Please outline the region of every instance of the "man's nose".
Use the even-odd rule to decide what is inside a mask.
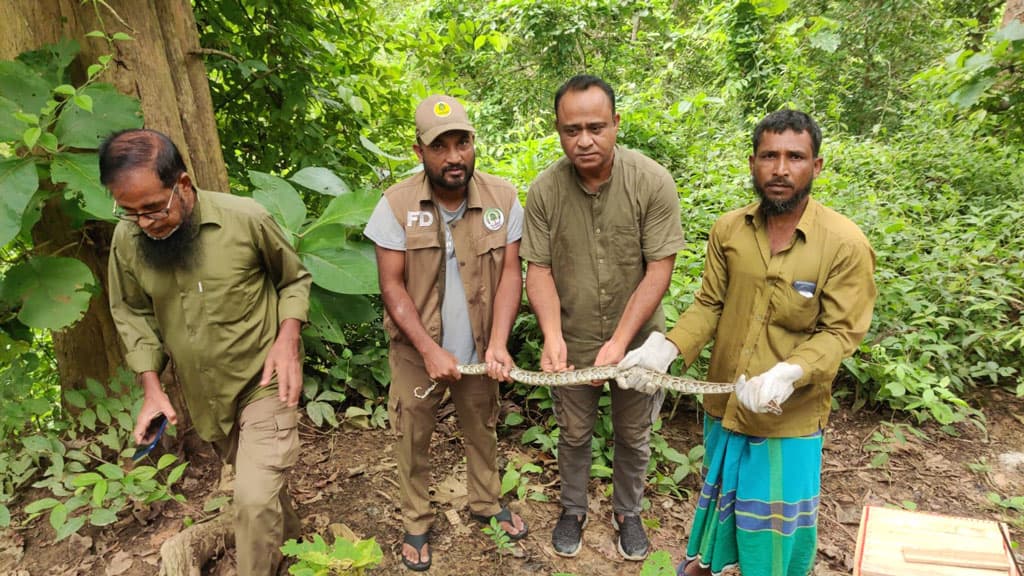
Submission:
[[[581,130],[577,143],[581,147],[586,148],[593,144],[593,138],[591,134],[588,130]]]

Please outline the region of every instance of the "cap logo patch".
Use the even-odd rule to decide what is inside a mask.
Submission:
[[[491,231],[497,231],[503,226],[505,218],[503,213],[500,209],[494,208],[488,208],[483,215],[483,223],[486,228]]]
[[[452,109],[450,105],[445,102],[437,102],[434,106],[433,111],[435,116],[442,118],[447,117],[452,113]]]

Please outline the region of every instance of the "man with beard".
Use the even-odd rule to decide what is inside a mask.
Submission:
[[[549,372],[619,363],[628,349],[641,343],[651,333],[666,328],[660,301],[669,285],[677,251],[684,247],[678,192],[673,177],[665,168],[638,152],[615,145],[620,118],[616,112],[614,91],[604,80],[590,75],[578,75],[565,82],[554,94],[555,125],[565,157],[552,164],[532,182],[528,196],[522,254],[528,264],[526,284],[528,297],[544,336],[541,368]],[[611,524],[617,533],[617,550],[627,560],[640,561],[648,555],[649,543],[640,515],[650,455],[650,433],[665,394],[646,395],[612,382],[609,389],[614,437],[613,484]],[[551,534],[555,553],[569,558],[579,553],[588,516],[588,486],[592,464],[592,439],[605,382],[581,385],[552,388],[554,410],[559,428],[558,449],[562,512]]]
[[[416,144],[412,145],[424,171],[387,189],[366,226],[365,235],[375,242],[381,292],[386,311],[384,323],[390,338],[389,358],[392,378],[389,390],[389,419],[397,438],[396,447],[403,525],[402,563],[411,570],[424,571],[432,564],[427,536],[434,519],[428,491],[430,476],[429,448],[438,410],[446,389],[450,391],[464,437],[470,514],[484,524],[495,518],[514,541],[526,536],[527,528],[521,517],[499,503],[500,481],[497,464],[496,426],[499,413],[498,381],[507,380],[513,363],[506,344],[521,299],[522,283],[519,244],[522,228],[522,210],[514,187],[506,181],[475,170],[474,131],[461,104],[450,96],[432,95],[419,104],[415,114]],[[489,376],[461,376],[457,365],[486,361]]]
[[[831,386],[842,360],[854,351],[870,326],[876,290],[873,278],[874,254],[866,238],[853,222],[809,197],[812,182],[822,168],[820,129],[810,116],[795,110],[780,110],[765,117],[755,128],[749,164],[753,185],[761,201],[721,216],[710,231],[703,280],[693,302],[666,337],[657,332],[618,365],[624,367],[638,365],[664,372],[679,354],[689,366],[709,341],[714,338],[708,380],[737,382],[735,393],[704,396],[705,479],[680,575],[719,575],[725,568],[738,564],[744,576],[804,576],[812,570],[816,551],[822,436],[831,408]],[[635,379],[624,384],[650,393],[650,384]]]
[[[157,377],[170,356],[197,434],[214,445],[221,457],[235,466],[234,503],[238,573],[243,576],[276,574],[285,538],[297,536],[301,526],[288,497],[285,473],[296,461],[299,448],[296,407],[302,386],[301,325],[306,321],[311,277],[278,226],[264,208],[250,199],[199,190],[193,184],[177,147],[163,134],[150,130],[128,130],[111,135],[100,147],[100,177],[115,199],[115,214],[122,220],[115,229],[109,261],[109,290],[111,313],[127,351],[126,363],[138,376],[145,395],[132,436],[138,444],[151,443],[150,422],[162,414],[173,424],[179,420]]]

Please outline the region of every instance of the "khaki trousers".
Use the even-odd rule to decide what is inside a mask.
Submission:
[[[664,397],[664,389],[650,395],[620,387],[613,381],[609,381],[611,392],[612,422],[614,432],[613,495],[612,501],[614,512],[625,516],[639,515],[650,455],[650,436],[651,428],[659,413]],[[552,387],[552,394],[557,421],[560,431],[558,441],[558,462],[561,481],[561,505],[570,514],[585,515],[588,510],[588,485],[592,460],[591,440],[603,387],[585,386]]]
[[[499,409],[498,382],[484,376],[463,376],[460,381],[451,383],[439,382],[426,398],[415,398],[414,391],[418,386],[422,392],[432,386],[421,357],[415,349],[401,345],[391,345],[389,359],[392,377],[388,407],[391,429],[397,436],[395,446],[403,523],[407,534],[423,534],[431,528],[434,518],[428,491],[430,482],[430,442],[436,423],[436,413],[446,388],[450,389],[464,441],[466,452],[469,507],[471,513],[490,516],[499,512],[500,479],[497,467],[497,448],[496,427]]]
[[[243,408],[229,437],[214,443],[216,450],[226,462],[233,463],[235,468],[234,490],[235,534],[238,570],[239,576],[274,576],[283,555],[279,549],[286,539],[299,536],[301,526],[288,494],[286,473],[296,462],[299,452],[298,415],[296,410],[281,402],[276,395],[254,401]]]

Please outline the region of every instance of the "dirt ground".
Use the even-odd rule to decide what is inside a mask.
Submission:
[[[986,414],[986,429],[968,423],[958,424],[950,435],[931,423],[917,428],[918,436],[890,413],[840,410],[834,415],[826,437],[819,522],[819,553],[814,576],[851,574],[861,508],[869,503],[1006,521],[1010,524],[1012,540],[1024,546],[1024,512],[1006,509],[988,500],[993,491],[1006,498],[1024,495],[1024,400],[995,390],[974,403]],[[569,560],[553,554],[549,535],[558,514],[557,467],[553,460],[518,441],[522,430],[503,431],[499,442],[503,460],[527,457],[544,469],[531,487],[544,492],[549,502],[527,500],[510,503],[529,523],[531,535],[502,555],[466,511],[462,446],[453,414],[440,421],[432,449],[438,517],[432,535],[433,565],[430,575],[522,575],[567,573],[583,576],[638,575],[642,564],[622,561],[615,549],[607,481],[591,481],[591,521],[584,534],[584,548],[578,557]],[[374,537],[384,550],[384,561],[374,574],[408,574],[398,556],[401,527],[398,513],[394,458],[388,434],[382,430],[340,430],[327,432],[303,425],[303,454],[292,478],[291,489],[307,535],[317,533],[326,537],[346,527],[360,537]],[[219,467],[211,452],[196,455],[180,487],[189,501],[135,514],[103,529],[83,529],[82,534],[56,544],[45,517],[0,534],[0,574],[17,576],[72,575],[134,576],[158,573],[159,544],[182,529],[185,518],[202,519],[202,506],[218,483]],[[666,550],[677,564],[683,554],[700,479],[692,475],[683,481],[691,496],[682,501],[648,491],[651,506],[646,515],[653,550]],[[684,453],[701,441],[696,404],[686,399],[662,431],[671,446]],[[232,550],[207,566],[203,573],[219,576],[234,575]]]

